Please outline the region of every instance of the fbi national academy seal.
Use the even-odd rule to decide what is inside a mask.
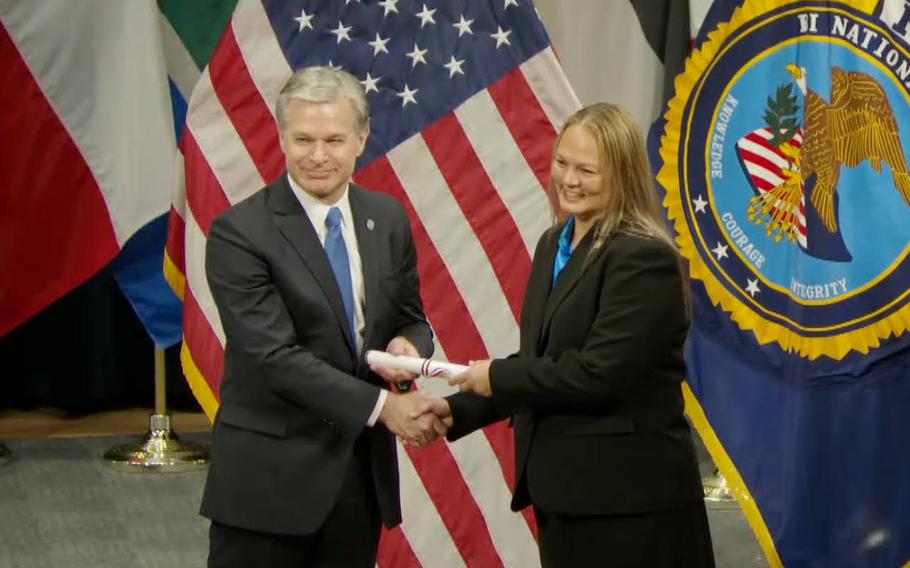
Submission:
[[[910,325],[910,170],[910,54],[906,37],[910,24],[910,5],[884,9],[876,2],[746,1],[727,21],[716,28],[689,59],[668,110],[660,151],[664,163],[657,178],[667,192],[665,203],[693,277],[703,281],[711,300],[728,312],[741,328],[753,331],[761,344],[777,342],[784,349],[812,359],[824,355],[838,360],[853,350],[866,353],[883,339],[905,333]]]

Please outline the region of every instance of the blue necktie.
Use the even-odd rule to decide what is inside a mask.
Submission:
[[[356,342],[354,338],[354,311],[353,288],[348,254],[341,230],[341,212],[337,207],[333,207],[329,210],[326,220],[327,233],[324,247],[340,292],[351,332],[352,345],[356,351]]]

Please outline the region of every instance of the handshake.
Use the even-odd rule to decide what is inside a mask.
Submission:
[[[422,447],[445,435],[452,424],[452,417],[448,402],[442,398],[431,398],[417,391],[405,393],[390,392],[380,413],[378,419],[405,444],[414,447]]]
[[[378,419],[404,443],[416,447],[421,447],[434,441],[440,436],[444,436],[453,423],[451,411],[448,401],[443,398],[428,397],[417,391],[404,393],[390,392],[382,409]],[[492,395],[489,376],[490,360],[472,362],[466,370],[448,380],[449,385],[458,386],[460,391],[466,391],[488,397]],[[417,374],[390,366],[377,363],[370,363],[371,370],[383,378],[387,383],[399,385],[410,382],[417,378]],[[403,337],[397,337],[388,344],[387,354],[417,357],[419,352]]]

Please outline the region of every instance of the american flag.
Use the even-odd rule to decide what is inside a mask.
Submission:
[[[192,91],[180,149],[184,169],[173,198],[165,269],[169,279],[184,299],[183,367],[193,390],[209,417],[214,417],[222,368],[224,334],[204,274],[204,254],[210,223],[223,209],[253,193],[284,172],[273,111],[278,92],[296,68],[317,64],[343,67],[363,82],[371,107],[371,137],[354,177],[357,184],[395,196],[408,211],[417,247],[423,300],[437,343],[435,357],[459,362],[506,355],[517,349],[519,316],[534,245],[553,219],[546,190],[551,148],[560,124],[579,107],[530,0],[322,1],[240,0],[214,54]],[[533,517],[508,511],[514,472],[511,431],[502,422],[450,445],[444,441],[416,451],[399,446],[404,524],[383,535],[378,566],[538,566]],[[418,386],[435,395],[448,390],[439,379],[424,379]]]

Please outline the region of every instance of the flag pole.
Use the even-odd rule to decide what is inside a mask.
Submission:
[[[155,345],[155,402],[154,413],[150,415],[149,430],[144,440],[137,443],[116,446],[106,451],[103,458],[107,464],[122,471],[137,472],[153,471],[167,473],[188,471],[207,467],[209,454],[207,446],[181,440],[171,427],[171,417],[166,408],[165,373],[165,353],[163,348]]]
[[[5,464],[10,461],[12,455],[10,451],[4,443],[0,442],[0,465]]]

